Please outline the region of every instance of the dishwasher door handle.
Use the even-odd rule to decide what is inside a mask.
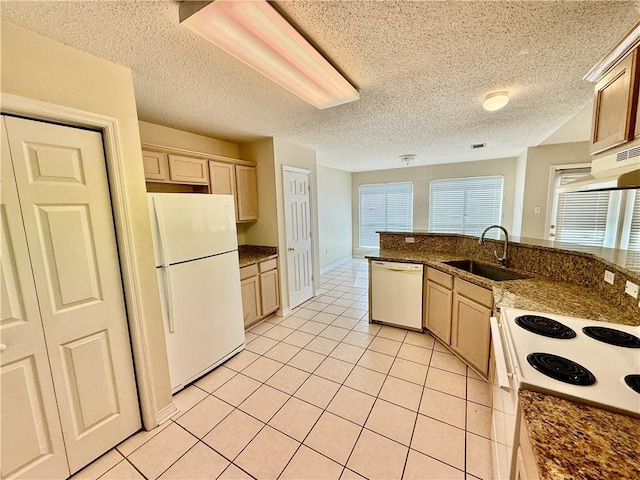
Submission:
[[[393,271],[399,271],[403,272],[408,271],[415,271],[422,270],[422,265],[412,264],[394,263],[374,262],[375,267]]]

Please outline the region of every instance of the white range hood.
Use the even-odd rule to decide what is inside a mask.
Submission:
[[[591,173],[587,176],[558,188],[558,192],[562,193],[571,192],[601,191],[606,190],[636,189],[640,189],[640,145],[631,148],[595,159],[591,162]]]

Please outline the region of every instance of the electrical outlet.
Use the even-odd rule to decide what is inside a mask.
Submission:
[[[405,243],[415,243],[415,238],[413,237],[405,237]]]
[[[625,289],[625,293],[635,298],[638,298],[639,290],[639,286],[629,281],[626,281]]]
[[[610,284],[613,285],[615,276],[613,272],[606,270],[605,269],[604,280],[605,282]]]

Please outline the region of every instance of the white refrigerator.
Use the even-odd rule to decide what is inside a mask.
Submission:
[[[161,298],[172,394],[242,350],[245,346],[234,200],[232,195],[219,195],[168,193],[149,193],[148,198],[157,273]]]

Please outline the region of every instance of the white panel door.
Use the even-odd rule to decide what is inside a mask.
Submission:
[[[42,320],[69,466],[73,473],[139,429],[140,419],[124,300],[101,133],[11,117],[5,117],[6,127]]]
[[[2,140],[0,188],[2,192],[0,234],[1,247],[0,266],[1,311],[0,324],[0,388],[1,478],[66,478],[70,473],[68,468],[45,342],[17,193],[9,149],[4,128],[4,121],[0,121],[0,133]]]
[[[284,185],[285,218],[287,245],[287,262],[288,288],[290,308],[294,308],[313,296],[312,273],[312,251],[310,205],[310,173],[284,167],[283,175]]]

